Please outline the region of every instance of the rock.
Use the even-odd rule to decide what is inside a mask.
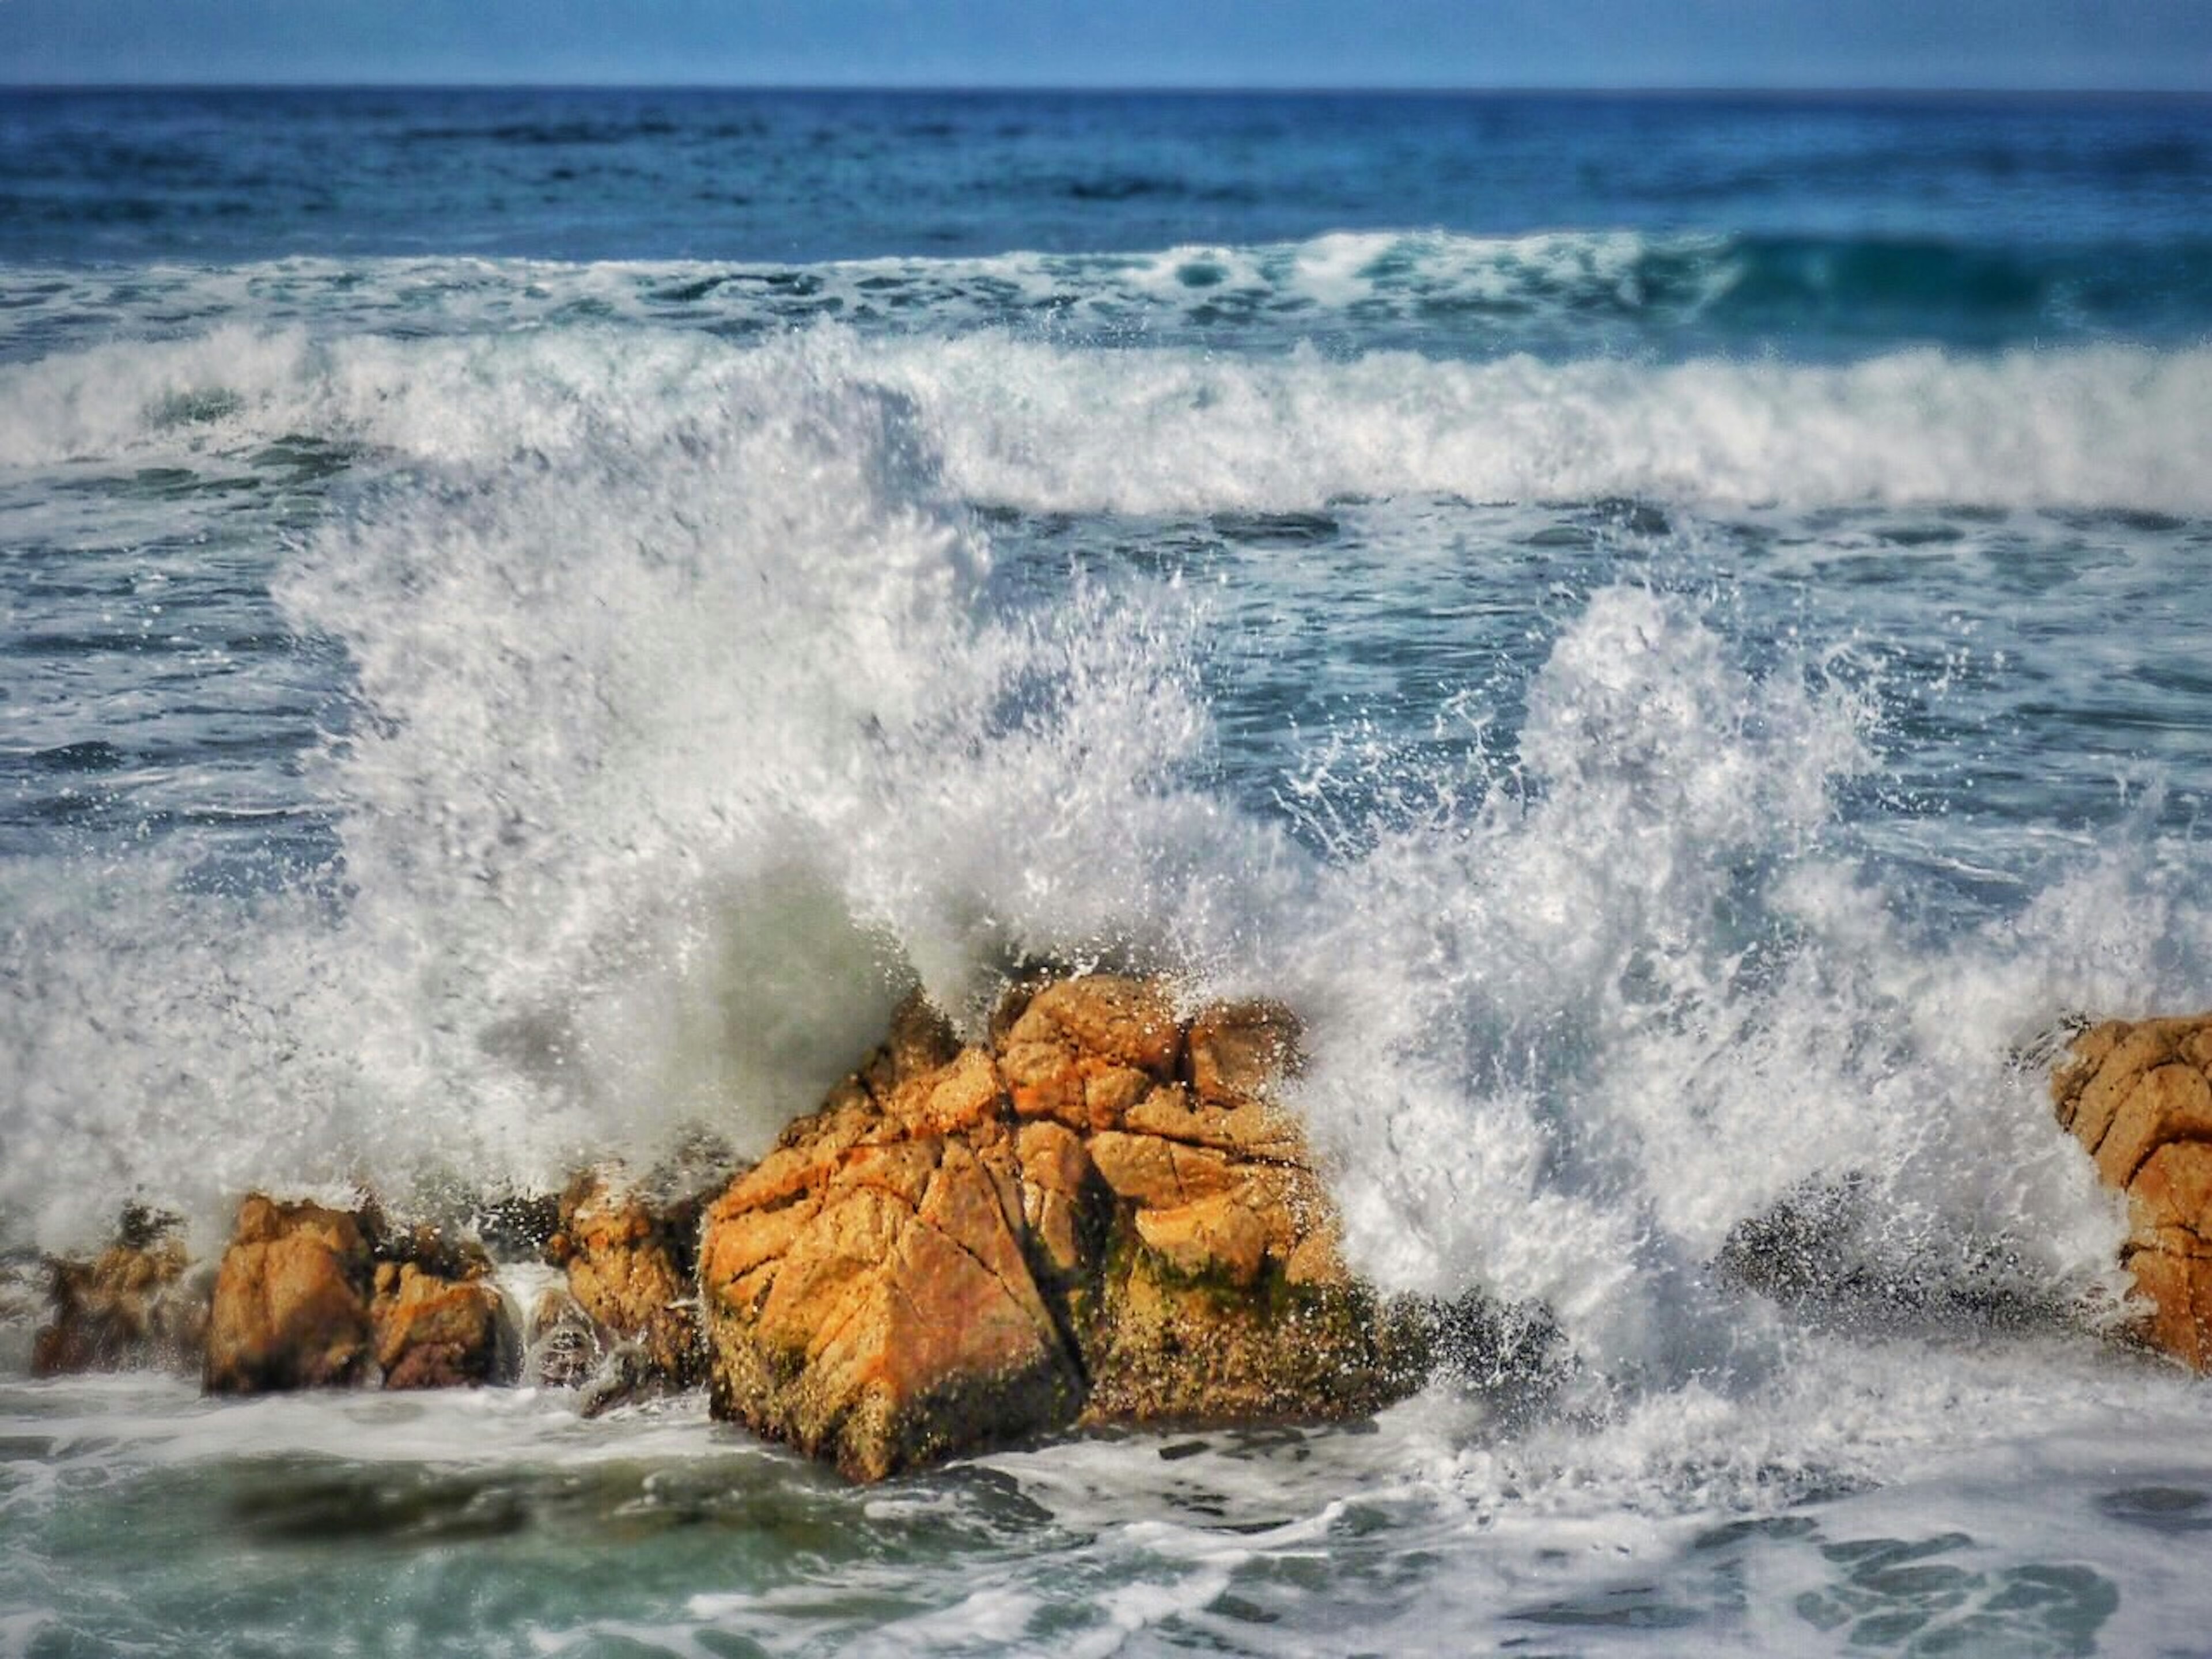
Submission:
[[[444,1387],[505,1380],[513,1371],[514,1346],[488,1256],[474,1243],[451,1241],[432,1228],[390,1236],[374,1206],[344,1212],[311,1203],[280,1203],[256,1194],[246,1199],[217,1273],[205,1347],[204,1379],[210,1393],[255,1393],[380,1382],[389,1389]]]
[[[362,1216],[309,1203],[279,1204],[256,1194],[243,1201],[232,1241],[221,1262],[213,1300],[204,1367],[204,1385],[210,1393],[252,1393],[351,1383],[361,1379],[372,1357],[368,1300],[374,1262]]]
[[[455,1247],[434,1233],[417,1233],[401,1258],[380,1261],[374,1270],[369,1313],[376,1363],[387,1390],[474,1385],[510,1380],[518,1363],[518,1344],[507,1324],[503,1300],[493,1281],[492,1263],[480,1248]]]
[[[595,1419],[614,1409],[657,1398],[667,1392],[668,1378],[657,1366],[643,1344],[634,1340],[618,1342],[599,1359],[592,1370],[578,1383],[578,1413],[585,1419]]]
[[[2122,1256],[2150,1311],[2140,1331],[2149,1343],[2201,1370],[2212,1370],[2212,1013],[2192,1018],[2106,1022],[2080,1033],[2051,1081],[2057,1116],[2089,1152],[2103,1181],[2128,1195],[2130,1230]]]
[[[522,1379],[544,1387],[574,1389],[584,1385],[599,1367],[603,1356],[596,1324],[564,1285],[546,1287],[527,1310],[526,1353]]]
[[[1274,1004],[1224,1005],[1184,1025],[1159,984],[1098,975],[1049,983],[1008,1000],[985,1042],[961,1048],[939,1018],[909,1000],[885,1046],[707,1208],[699,1261],[713,1409],[870,1480],[978,1447],[1081,1424],[1339,1418],[1364,1414],[1412,1390],[1425,1375],[1438,1326],[1412,1304],[1388,1306],[1351,1279],[1337,1251],[1335,1214],[1297,1128],[1267,1092],[1297,1059],[1297,1022]]]
[[[131,1368],[195,1369],[204,1347],[208,1318],[209,1288],[204,1278],[191,1275],[177,1218],[132,1206],[125,1210],[115,1243],[91,1261],[51,1261],[48,1298],[52,1319],[35,1336],[31,1360],[33,1373],[41,1376]]]
[[[693,1281],[698,1209],[696,1200],[661,1205],[611,1170],[580,1175],[560,1199],[560,1227],[548,1246],[548,1259],[565,1268],[574,1300],[610,1339],[603,1346],[634,1342],[640,1352],[635,1364],[675,1389],[696,1384],[702,1370]]]

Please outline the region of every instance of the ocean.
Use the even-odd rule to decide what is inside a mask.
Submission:
[[[18,1278],[0,1348],[0,1655],[2200,1654],[2212,1650],[2212,1389],[2113,1340],[2124,1216],[2051,1117],[2045,1070],[2069,1019],[2212,1006],[2212,100],[2081,97],[1112,94],[246,89],[0,93],[0,1248]],[[973,1023],[1010,971],[1039,961],[1168,972],[1192,995],[1275,994],[1304,1017],[1312,1060],[1291,1092],[1340,1198],[1352,1262],[1382,1287],[1544,1304],[1569,1368],[1537,1399],[1445,1383],[1352,1426],[1085,1437],[1015,1448],[863,1491],[673,1401],[586,1421],[558,1389],[204,1402],[184,1379],[28,1379],[39,1254],[96,1245],[127,1200],[175,1210],[209,1253],[244,1191],[373,1189],[398,1213],[553,1185],[588,1159],[753,1155],[864,1053],[910,984]],[[1825,1194],[1811,1292],[1778,1303],[1715,1267],[1743,1223]]]

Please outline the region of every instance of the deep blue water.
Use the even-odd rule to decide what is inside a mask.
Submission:
[[[1130,252],[1194,242],[1285,242],[1333,230],[1430,228],[1493,235],[1577,228],[2029,250],[2118,245],[2148,251],[2201,242],[2212,135],[2207,98],[2087,95],[1281,94],[325,89],[139,90],[6,93],[7,253],[10,258],[240,261],[301,253],[459,253],[571,259],[716,258],[804,263],[896,254]]]
[[[1331,1160],[1354,1261],[1381,1281],[1552,1305],[1581,1366],[1574,1397],[1531,1422],[1440,1394],[1360,1434],[1090,1442],[1014,1452],[868,1497],[673,1412],[586,1425],[563,1396],[210,1408],[166,1383],[9,1385],[0,1406],[0,1651],[1338,1651],[1370,1635],[1393,1650],[2106,1652],[2186,1651],[2208,1611],[2163,1533],[2212,1502],[2202,1386],[2102,1345],[2120,1227],[2021,1065],[2062,1018],[2212,1002],[2212,101],[2193,99],[240,91],[0,93],[0,1252],[82,1247],[131,1195],[185,1212],[204,1249],[248,1186],[369,1182],[400,1213],[462,1183],[544,1188],[586,1158],[652,1159],[698,1128],[754,1151],[859,1054],[908,982],[971,1016],[1021,961],[1134,962],[1298,1006],[1316,1055],[1295,1102]],[[1845,1183],[1857,1208],[1832,1245],[1858,1299],[1826,1316],[1775,1309],[1706,1271],[1729,1228],[1803,1186]],[[127,1519],[151,1506],[167,1530],[138,1558]],[[2021,1329],[1965,1310],[2036,1308]]]
[[[1187,245],[1276,245],[1353,229],[1507,236],[1565,230],[1723,240],[1744,270],[1706,324],[1738,347],[1816,353],[1827,342],[1912,337],[1985,346],[2090,334],[2195,339],[2212,304],[2212,104],[2203,99],[1995,96],[1280,95],[366,90],[141,91],[0,93],[0,256],[13,264],[236,264],[296,256],[728,261],[779,266],[886,257],[1133,253]],[[1655,302],[1696,273],[1656,252],[1648,269]]]

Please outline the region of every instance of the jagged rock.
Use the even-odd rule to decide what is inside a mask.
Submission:
[[[1708,1267],[1718,1282],[1770,1297],[1829,1328],[1868,1334],[1931,1326],[1954,1332],[1966,1324],[2013,1329],[2046,1325],[2068,1316],[2065,1298],[2019,1273],[2017,1257],[2005,1243],[1941,1224],[1901,1231],[1888,1226],[1868,1175],[1854,1170],[1800,1182],[1762,1211],[1734,1224]]]
[[[140,1367],[190,1370],[197,1365],[205,1339],[210,1292],[204,1279],[191,1274],[176,1218],[132,1206],[125,1211],[115,1243],[91,1261],[50,1261],[49,1302],[52,1321],[36,1334],[31,1360],[33,1375],[45,1376]]]
[[[559,1228],[548,1246],[548,1259],[566,1269],[570,1291],[580,1306],[611,1340],[637,1344],[643,1369],[672,1388],[688,1387],[699,1380],[702,1361],[693,1281],[698,1212],[696,1200],[661,1205],[611,1171],[591,1171],[579,1176],[561,1197]]]
[[[2150,1343],[2201,1370],[2212,1370],[2212,1013],[2191,1018],[2106,1022],[2080,1033],[2052,1079],[2053,1103],[2059,1120],[2088,1151],[2103,1181],[2128,1194],[2130,1230],[2122,1256],[2150,1311],[2142,1333]]]
[[[256,1194],[243,1201],[233,1240],[221,1262],[213,1300],[204,1368],[204,1385],[210,1393],[252,1393],[350,1383],[360,1379],[371,1357],[368,1298],[374,1264],[368,1233],[359,1215],[305,1202],[280,1204]]]
[[[1221,1006],[1183,1026],[1164,988],[1146,981],[1099,975],[1048,984],[1009,1000],[986,1043],[963,1048],[918,998],[900,1011],[890,1041],[708,1208],[699,1265],[714,1409],[871,1480],[965,1449],[1079,1423],[1324,1419],[1363,1414],[1411,1390],[1425,1375],[1437,1325],[1410,1304],[1387,1308],[1349,1276],[1337,1251],[1335,1215],[1297,1129],[1267,1092],[1297,1060],[1297,1022],[1274,1004]]]
[[[352,1384],[380,1379],[386,1389],[433,1388],[502,1380],[511,1370],[513,1344],[489,1259],[477,1245],[450,1240],[431,1229],[388,1235],[374,1207],[344,1212],[307,1202],[280,1203],[254,1194],[241,1204],[235,1231],[219,1267],[206,1339],[204,1379],[210,1393],[254,1393]]]

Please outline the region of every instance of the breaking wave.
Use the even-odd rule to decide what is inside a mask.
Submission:
[[[1864,501],[2203,502],[2193,450],[2212,353],[2093,350],[1978,361],[1917,352],[1851,367],[1208,361],[1188,353],[1082,351],[988,336],[925,343],[819,330],[759,346],[586,329],[459,342],[235,335],[98,350],[8,371],[9,464],[142,465],[158,454],[250,470],[258,445],[313,439],[350,456],[342,507],[287,553],[272,580],[287,623],[348,664],[349,708],[305,774],[341,848],[331,878],[248,897],[192,895],[160,860],[40,873],[10,944],[42,969],[5,1001],[15,1145],[0,1197],[43,1243],[88,1235],[133,1188],[211,1220],[251,1182],[550,1182],[584,1155],[659,1156],[701,1125],[748,1152],[852,1060],[913,980],[972,1020],[1003,969],[1034,958],[1167,967],[1193,988],[1287,994],[1315,1025],[1304,1103],[1337,1170],[1354,1258],[1382,1281],[1546,1303],[1583,1353],[1619,1372],[1699,1373],[1747,1340],[1704,1271],[1737,1224],[1807,1192],[1849,1200],[1827,1247],[1873,1299],[2082,1308],[2106,1294],[2118,1222],[2009,1059],[2060,1013],[2181,997],[2212,957],[2212,915],[2189,898],[2194,854],[2145,832],[1964,936],[1926,938],[1895,921],[1891,874],[1838,830],[1838,787],[1867,768],[1881,713],[1810,643],[1754,660],[1709,621],[1695,595],[1601,584],[1567,617],[1526,684],[1510,741],[1420,760],[1344,731],[1305,742],[1269,813],[1224,797],[1209,770],[1224,739],[1204,678],[1211,599],[1177,580],[1070,574],[1024,599],[976,504],[1140,510],[1307,506],[1346,492]]]
[[[487,465],[522,453],[568,457],[595,445],[651,446],[684,428],[711,434],[724,408],[777,384],[870,386],[909,407],[936,453],[945,492],[970,501],[1048,511],[1297,510],[1341,497],[1436,493],[1486,501],[1640,496],[1711,504],[1942,503],[2198,512],[2212,505],[2201,434],[2212,423],[2212,348],[2086,347],[1982,357],[1926,349],[1832,367],[1709,360],[1661,366],[1604,359],[1553,364],[1528,356],[1468,363],[1383,351],[1340,362],[1308,350],[1279,360],[1215,357],[1194,350],[1080,349],[989,333],[943,340],[879,339],[829,325],[749,347],[689,333],[586,328],[423,341],[225,330],[180,342],[106,346],[0,368],[0,467],[150,465],[168,458],[246,470],[267,445],[310,439],[395,464]]]

